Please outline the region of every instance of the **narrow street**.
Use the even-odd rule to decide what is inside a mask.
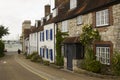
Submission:
[[[78,74],[71,72],[63,70],[56,69],[51,67],[45,66],[41,64],[34,63],[29,60],[25,59],[22,54],[18,55],[17,53],[6,53],[6,56],[4,58],[0,59],[0,80],[112,80],[110,79],[105,79],[94,77],[89,76],[84,74]]]
[[[5,57],[1,59],[0,60],[0,80],[45,80],[40,77],[32,73],[24,68],[19,64],[15,61],[15,57],[16,53],[7,53]]]

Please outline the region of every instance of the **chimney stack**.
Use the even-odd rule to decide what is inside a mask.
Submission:
[[[48,5],[45,5],[45,17],[51,13],[51,7],[48,3]]]

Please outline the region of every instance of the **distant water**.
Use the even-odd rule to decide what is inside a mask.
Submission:
[[[18,49],[22,50],[22,45],[19,43],[11,43],[7,44],[6,42],[5,46],[5,50],[6,48],[8,52],[11,51],[17,51]]]

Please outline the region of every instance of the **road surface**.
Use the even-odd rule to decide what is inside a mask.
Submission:
[[[17,53],[13,52],[9,53],[6,53],[6,56],[4,58],[0,59],[0,80],[120,80],[120,79],[112,79],[106,76],[105,78],[100,78],[95,76],[91,76],[86,74],[77,74],[73,72],[67,71],[63,69],[62,70],[58,69],[48,66],[46,66],[42,64],[32,62],[29,60],[25,59],[25,58],[22,54],[18,55]]]
[[[7,53],[7,54],[4,58],[0,59],[0,80],[45,80],[43,79],[39,76],[38,76],[35,74],[31,72],[23,67],[18,63],[17,63],[15,59],[15,55],[16,55],[18,54],[11,52],[13,53]]]

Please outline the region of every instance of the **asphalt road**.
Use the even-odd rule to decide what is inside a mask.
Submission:
[[[14,52],[13,54],[13,52],[9,52],[8,54],[7,52],[5,57],[0,59],[0,80],[45,80],[43,79],[39,76],[38,76],[35,74],[26,69],[16,62],[15,57],[15,55],[18,55]]]

